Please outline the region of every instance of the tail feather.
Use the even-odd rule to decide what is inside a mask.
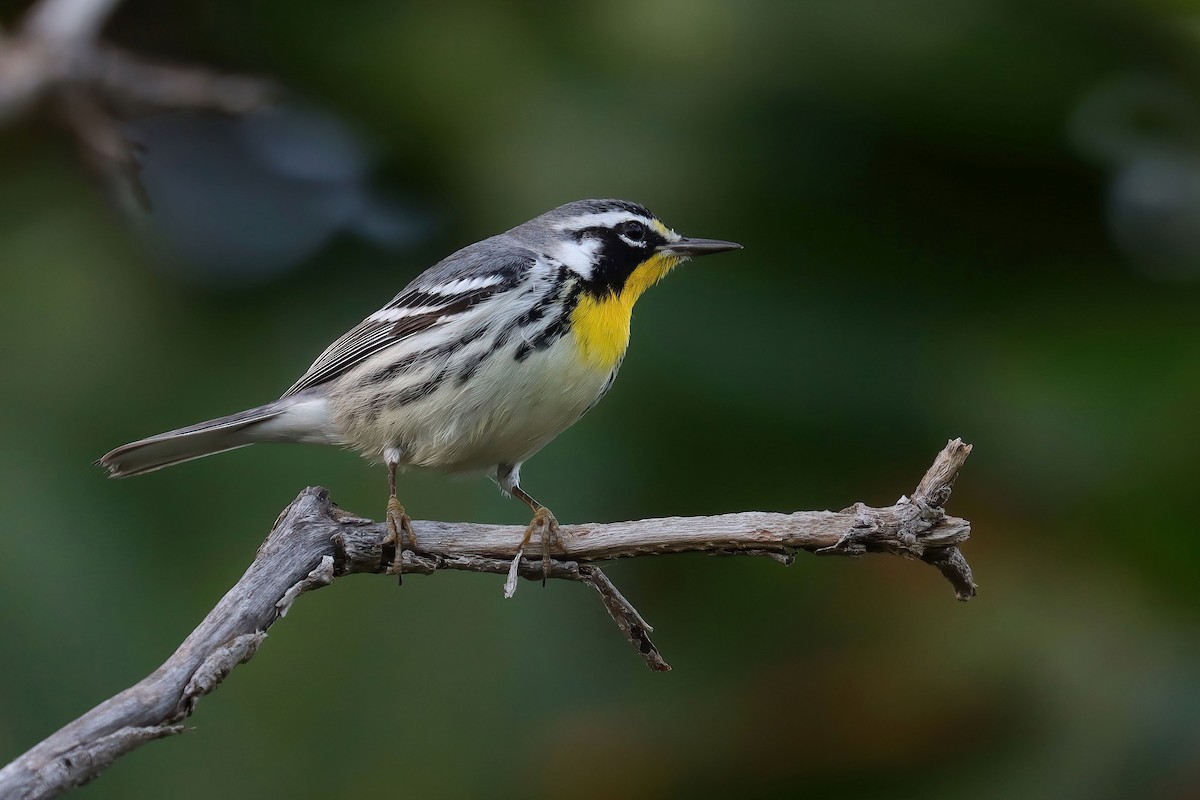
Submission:
[[[293,430],[295,426],[286,423],[285,412],[297,408],[296,400],[291,399],[274,402],[263,406],[163,433],[118,447],[95,462],[109,471],[109,476],[114,478],[138,475],[195,459],[265,441],[316,441],[311,431]],[[271,419],[279,422],[267,424]]]

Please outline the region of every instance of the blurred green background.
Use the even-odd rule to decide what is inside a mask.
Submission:
[[[501,601],[501,577],[448,574],[404,582],[358,576],[302,599],[253,660],[199,706],[186,735],[141,748],[78,793],[80,797],[545,797],[1182,798],[1200,796],[1200,653],[1195,586],[1200,543],[1194,520],[1200,423],[1200,11],[1193,3],[972,0],[486,2],[128,2],[108,28],[114,40],[164,57],[275,77],[292,92],[287,111],[240,122],[178,117],[130,121],[155,211],[145,218],[115,208],[50,114],[0,130],[0,322],[5,374],[0,400],[0,564],[0,762],[156,668],[240,574],[279,511],[304,485],[326,485],[341,505],[379,518],[386,476],[351,454],[320,448],[255,447],[128,481],[110,482],[90,462],[116,444],[275,398],[325,346],[443,254],[574,198],[615,196],[643,202],[683,234],[741,240],[745,252],[687,265],[640,302],[623,375],[606,401],[527,465],[523,482],[566,522],[889,503],[910,490],[948,436],[976,445],[948,509],[975,524],[967,550],[981,595],[962,605],[932,568],[893,559],[772,561],[681,556],[612,564],[609,574],[650,621],[673,673],[650,674],[581,586],[524,584],[513,601]],[[489,483],[410,473],[401,492],[414,517],[523,523],[528,515]]]

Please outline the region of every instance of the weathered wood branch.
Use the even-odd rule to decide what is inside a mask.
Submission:
[[[309,488],[282,513],[243,576],[163,665],[142,681],[87,712],[0,770],[0,797],[33,800],[53,797],[96,776],[117,758],[147,742],[183,731],[181,720],[239,664],[250,659],[265,639],[267,629],[287,612],[302,593],[329,585],[344,574],[385,572],[382,543],[386,525],[355,516],[332,505],[325,489]],[[876,551],[932,563],[951,583],[959,599],[966,600],[976,593],[971,570],[957,548],[971,535],[968,521],[946,515],[943,506],[971,447],[956,439],[948,443],[911,496],[883,509],[859,504],[840,512],[743,513],[701,518],[673,518],[562,527],[562,540],[553,551],[550,577],[581,582],[597,591],[605,608],[648,665],[657,670],[669,669],[649,637],[650,627],[593,562],[601,560],[692,551],[726,554],[765,555],[788,563],[795,552],[855,556]],[[402,572],[428,574],[445,569],[505,574],[523,531],[522,527],[414,521],[421,553],[404,552]],[[523,561],[521,576],[541,580],[541,563]]]

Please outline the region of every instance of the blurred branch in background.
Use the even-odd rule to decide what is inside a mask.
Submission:
[[[309,488],[282,513],[248,569],[176,651],[156,672],[75,720],[0,770],[0,797],[44,800],[91,780],[121,756],[147,742],[184,731],[182,724],[200,697],[214,690],[235,666],[252,658],[269,628],[305,592],[322,587],[347,574],[384,572],[391,559],[383,556],[386,525],[355,516],[332,505],[326,490]],[[921,560],[936,566],[954,587],[960,601],[976,594],[970,568],[956,546],[970,538],[970,522],[944,514],[943,506],[972,447],[955,438],[941,451],[913,494],[884,509],[857,504],[840,512],[748,513],[563,527],[555,552],[571,560],[553,560],[550,577],[582,582],[597,591],[609,613],[652,670],[670,670],[647,635],[652,629],[592,561],[692,551],[719,554],[765,555],[789,564],[793,551],[854,556],[876,551]],[[522,527],[421,521],[414,523],[422,553],[404,552],[402,571],[427,574],[446,569],[505,574]],[[541,564],[522,561],[521,575],[531,579],[542,578]]]
[[[276,82],[145,57],[98,38],[117,4],[116,0],[43,0],[30,8],[9,37],[0,29],[0,126],[11,125],[42,110],[73,136],[87,165],[100,177],[110,198],[134,232],[158,257],[153,264],[191,282],[208,286],[241,286],[266,281],[302,263],[343,232],[392,254],[410,247],[428,233],[429,216],[372,185],[372,153],[363,136],[339,116],[311,105],[274,104],[284,93]]]
[[[153,61],[102,42],[98,36],[120,0],[41,0],[29,9],[10,36],[0,31],[0,125],[8,124],[46,101],[53,105],[77,139],[88,162],[119,195],[130,189],[144,206],[147,200],[137,180],[137,166],[132,144],[121,131],[114,108],[135,108],[144,112],[172,110],[202,110],[241,115],[267,104],[276,93],[273,83],[259,78],[218,74],[208,69]]]

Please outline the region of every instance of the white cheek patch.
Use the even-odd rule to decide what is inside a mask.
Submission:
[[[595,238],[586,238],[581,242],[565,242],[559,245],[554,254],[554,258],[569,269],[586,279],[590,279],[602,242]]]

